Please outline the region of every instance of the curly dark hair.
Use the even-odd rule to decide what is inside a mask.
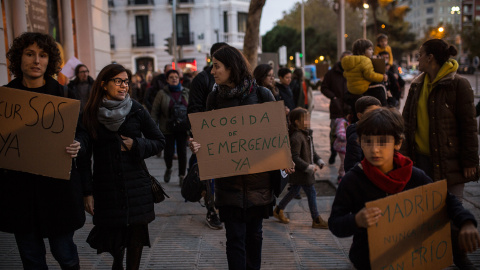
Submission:
[[[358,39],[353,43],[352,47],[353,55],[364,55],[366,50],[371,47],[373,48],[373,44],[370,40],[366,39]]]
[[[26,32],[14,39],[12,44],[6,56],[10,63],[8,67],[10,71],[15,77],[19,78],[23,78],[23,73],[21,69],[22,55],[24,50],[31,45],[36,43],[38,47],[48,54],[49,60],[47,68],[44,76],[51,76],[59,72],[61,69],[60,67],[62,62],[60,52],[54,39],[49,35],[41,33],[35,32]]]

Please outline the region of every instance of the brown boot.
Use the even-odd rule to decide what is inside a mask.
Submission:
[[[290,220],[284,216],[284,211],[276,206],[273,213],[274,217],[278,219],[281,223],[288,224]]]
[[[313,220],[312,224],[312,228],[323,229],[328,229],[328,223],[321,218],[321,216],[319,216],[314,220]]]

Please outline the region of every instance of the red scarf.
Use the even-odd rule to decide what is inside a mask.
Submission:
[[[375,184],[378,187],[389,194],[395,194],[401,192],[410,179],[412,174],[412,169],[413,165],[413,161],[397,152],[395,152],[393,161],[396,168],[386,174],[382,172],[376,167],[374,166],[364,158],[361,162],[364,172],[369,180]]]

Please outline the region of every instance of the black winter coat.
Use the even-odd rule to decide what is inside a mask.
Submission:
[[[363,160],[364,157],[363,152],[360,145],[358,141],[358,136],[356,132],[356,123],[353,123],[347,127],[346,134],[347,139],[345,159],[344,162],[344,168],[345,172],[347,172],[352,168],[359,162]]]
[[[353,235],[353,242],[350,249],[349,257],[356,269],[370,269],[369,252],[367,229],[357,227],[355,220],[355,215],[366,205],[364,203],[387,197],[387,194],[368,179],[364,172],[359,166],[356,166],[346,173],[339,185],[333,202],[332,209],[328,223],[330,231],[337,237],[348,237]],[[461,203],[455,196],[448,193],[446,198],[448,216],[453,220],[454,225],[460,228],[465,221],[470,220],[477,226],[474,216],[468,210],[464,209]],[[412,175],[404,190],[412,189],[427,184],[432,183],[432,180],[420,169],[413,166]]]
[[[85,214],[83,204],[82,187],[79,173],[73,165],[70,180],[57,179],[23,172],[0,169],[0,231],[12,233],[27,233],[36,232],[42,237],[50,237],[72,232],[82,227],[85,221]],[[64,87],[51,77],[47,76],[45,78],[46,84],[44,88],[30,89],[22,85],[21,79],[17,78],[13,80],[6,86],[12,88],[20,89],[40,93],[63,97],[64,95]]]
[[[291,110],[295,109],[296,107],[296,100],[294,100],[293,92],[292,91],[289,86],[286,86],[280,83],[276,83],[276,87],[278,88],[279,92],[280,100],[283,100],[286,106]]]
[[[329,107],[330,113],[330,119],[333,119],[345,117],[349,110],[349,105],[346,104],[344,99],[347,92],[347,82],[343,74],[344,71],[342,67],[340,62],[337,62],[325,75],[321,85],[321,91],[326,97],[330,99],[330,103]]]
[[[203,71],[198,74],[192,81],[189,96],[187,112],[190,113],[203,112],[206,110],[206,106],[207,98],[209,94],[212,90],[214,86],[215,82],[214,78],[211,74],[212,67],[208,67]]]
[[[249,208],[256,206],[270,206],[274,199],[271,180],[271,172],[265,172],[253,174],[241,175],[215,179],[215,205],[220,208],[220,215],[222,219],[225,216],[222,207],[229,207],[230,212],[234,212],[235,208],[245,211]],[[246,105],[255,104],[263,102],[275,101],[271,91],[263,87],[255,85],[252,89],[251,93],[241,100],[236,98],[228,99],[221,98],[217,93],[216,88],[208,95],[206,110],[218,109]]]
[[[93,151],[93,176],[86,184],[86,194],[93,194],[94,200],[94,212],[93,221],[94,225],[113,226],[125,226],[131,224],[146,224],[154,220],[155,216],[151,185],[151,180],[142,165],[144,159],[156,154],[165,147],[165,138],[143,106],[133,99],[133,104],[130,112],[117,132],[110,131],[101,123],[97,131],[97,138],[85,137],[88,157]],[[121,151],[120,135],[132,138],[134,142],[130,151]],[[81,168],[89,169],[88,165]]]

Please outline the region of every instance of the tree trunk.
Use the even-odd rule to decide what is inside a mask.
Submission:
[[[262,13],[263,7],[265,4],[266,0],[251,0],[248,13],[248,17],[247,22],[246,31],[244,39],[243,53],[251,65],[252,69],[256,67],[257,63],[258,52],[259,38],[259,31],[260,21]]]

